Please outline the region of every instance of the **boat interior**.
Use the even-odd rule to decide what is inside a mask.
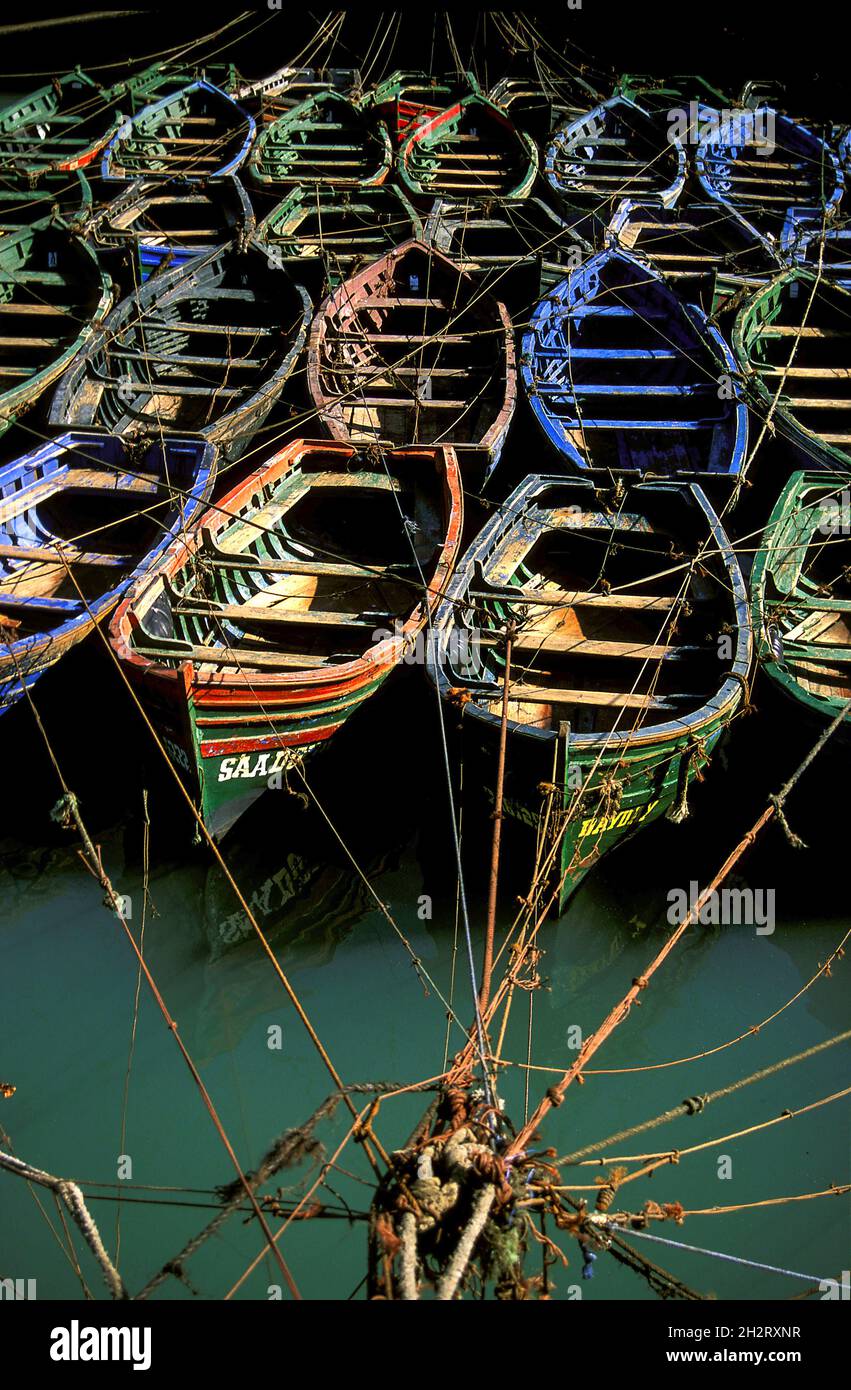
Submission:
[[[114,322],[108,339],[100,339],[53,406],[71,423],[84,426],[96,423],[117,432],[139,432],[158,423],[173,431],[201,431],[240,407],[281,367],[301,327],[306,309],[300,293],[288,276],[270,266],[260,254],[244,257],[223,252],[193,269],[192,261],[174,284],[152,279],[142,291],[144,307],[140,316],[136,297],[124,301],[123,322]]]
[[[370,278],[342,287],[326,316],[320,347],[319,385],[354,441],[386,441],[394,444],[417,443],[478,444],[497,420],[506,400],[506,332],[495,301],[476,292],[475,283],[441,257],[430,256],[425,248],[414,247],[403,255],[373,266]]]
[[[608,255],[594,260],[590,273],[576,272],[572,280],[572,303],[551,295],[548,309],[533,322],[532,370],[535,378],[530,389],[538,408],[591,468],[660,474],[729,471],[737,426],[737,401],[720,395],[718,380],[721,368],[699,330],[668,285],[639,263]]]
[[[327,186],[357,183],[378,178],[389,163],[390,149],[385,128],[371,123],[350,100],[336,93],[326,92],[286,113],[265,129],[251,160],[252,171],[262,180],[274,182],[314,183]]]
[[[64,348],[75,341],[96,313],[104,290],[95,263],[73,239],[59,227],[42,224],[0,240],[0,393],[25,383],[61,355]]]
[[[205,186],[155,183],[135,185],[124,195],[113,202],[95,230],[96,239],[103,244],[127,244],[159,246],[186,245],[198,253],[209,250],[231,237],[248,208],[239,197],[232,179],[221,179]]]
[[[460,104],[456,114],[443,113],[434,127],[426,126],[414,132],[400,154],[412,179],[416,181],[422,192],[439,197],[459,199],[506,196],[529,175],[532,158],[530,149],[507,119],[479,98],[470,97]]]
[[[423,582],[431,579],[443,551],[446,533],[445,483],[439,453],[400,450],[377,458],[316,447],[302,454],[297,465],[269,481],[260,480],[245,490],[211,527],[203,526],[196,552],[172,576],[162,575],[143,596],[132,642],[139,653],[163,664],[192,660],[201,666],[230,666],[260,669],[308,669],[354,661],[422,609]]]
[[[780,221],[791,206],[820,207],[831,199],[836,187],[836,171],[825,143],[772,110],[763,109],[750,113],[737,113],[731,125],[720,127],[710,141],[701,147],[700,160],[704,166],[703,181],[718,196],[750,217],[757,215]]]
[[[719,204],[690,204],[670,209],[649,203],[637,203],[630,200],[616,214],[612,227],[619,243],[626,251],[649,258],[685,300],[700,304],[708,313],[712,308],[716,287],[720,278],[734,279],[742,285],[759,285],[779,267],[763,239],[740,218]]]
[[[112,177],[120,178],[190,176],[197,178],[210,176],[222,170],[238,158],[244,146],[248,132],[244,113],[223,93],[207,84],[192,83],[140,112],[126,134],[120,135],[109,151],[109,169]]]
[[[70,74],[49,88],[0,113],[0,158],[5,166],[44,167],[72,161],[107,136],[116,119],[115,106],[105,105],[102,89],[84,74]]]
[[[745,321],[743,343],[749,362],[772,397],[779,393],[779,404],[803,426],[824,441],[851,453],[851,397],[846,386],[851,378],[851,292],[822,281],[813,292],[815,282],[811,274],[791,275],[774,282],[755,302]]]
[[[258,229],[258,234],[267,246],[280,246],[283,255],[302,258],[324,257],[331,268],[349,269],[354,261],[363,258],[367,263],[417,233],[420,227],[412,222],[413,212],[391,187],[346,191],[315,186],[299,189],[275,206]]]
[[[508,713],[513,723],[556,733],[564,720],[574,733],[627,732],[688,716],[717,694],[733,661],[719,662],[718,632],[734,619],[728,577],[721,553],[710,543],[699,566],[689,575],[688,560],[707,538],[703,513],[675,493],[632,491],[617,512],[601,510],[590,489],[584,495],[550,487],[525,507],[516,527],[506,530],[486,557],[475,564],[466,588],[465,624],[471,629],[467,666],[452,665],[451,681],[469,687],[473,700],[498,718],[501,714],[506,655],[505,631],[508,620],[517,623],[511,651]]]
[[[86,617],[86,601],[92,603],[111,590],[164,536],[180,508],[180,492],[193,488],[201,445],[169,440],[165,455],[157,445],[135,455],[117,437],[82,435],[68,447],[58,448],[34,467],[24,460],[19,471],[6,470],[0,502],[0,611],[6,628],[13,623],[16,639],[57,629],[74,616]]]
[[[679,149],[669,142],[664,118],[648,114],[628,101],[613,99],[556,132],[547,155],[548,172],[556,188],[566,195],[585,195],[601,201],[664,194],[675,185],[680,175]]]
[[[847,701],[851,696],[851,488],[832,482],[808,488],[804,506],[793,512],[772,545],[764,598],[764,620],[778,629],[783,662],[802,689],[821,699]]]

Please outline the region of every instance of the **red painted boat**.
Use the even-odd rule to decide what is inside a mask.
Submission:
[[[360,452],[349,443],[294,441],[209,510],[192,533],[171,546],[156,573],[126,596],[111,624],[111,641],[164,745],[212,833],[221,837],[264,789],[277,786],[314,749],[324,745],[413,648],[449,582],[459,550],[463,508],[459,466],[454,449],[434,446]]]

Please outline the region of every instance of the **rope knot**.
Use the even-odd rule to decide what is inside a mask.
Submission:
[[[685,1099],[681,1104],[685,1107],[687,1115],[693,1115],[701,1112],[705,1108],[707,1101],[706,1096],[701,1096],[697,1095]]]

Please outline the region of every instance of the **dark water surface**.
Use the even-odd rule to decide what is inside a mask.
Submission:
[[[4,721],[6,790],[0,845],[0,1079],[18,1088],[0,1113],[18,1155],[56,1174],[116,1185],[119,1154],[132,1159],[132,1183],[203,1191],[150,1193],[122,1182],[119,1267],[134,1293],[212,1214],[209,1190],[232,1180],[232,1169],[175,1044],[143,982],[122,1142],[122,1118],[138,964],[120,927],[74,852],[74,838],[48,820],[58,789],[28,708],[19,707]],[[95,638],[38,687],[43,723],[119,893],[130,896],[134,933],[141,928],[144,880],[142,790],[147,787],[151,837],[144,954],[245,1169],[253,1168],[278,1134],[305,1121],[333,1088],[260,945],[248,939],[236,899],[189,825]],[[344,1081],[411,1083],[443,1070],[447,1012],[436,992],[424,990],[406,949],[317,811],[283,792],[270,792],[225,845],[227,859]],[[567,1068],[572,1029],[593,1030],[664,940],[668,890],[708,878],[795,764],[796,751],[782,742],[776,713],[761,710],[735,727],[726,754],[692,798],[693,813],[683,826],[660,825],[611,856],[583,885],[562,920],[541,930],[543,981],[533,999],[532,1060],[536,1067]],[[451,997],[465,1024],[471,1009],[464,951],[455,951],[455,888],[434,700],[418,670],[404,670],[342,733],[330,756],[308,767],[309,783],[441,995]],[[692,929],[594,1062],[607,1069],[642,1068],[703,1052],[747,1032],[800,991],[849,926],[842,884],[842,843],[797,853],[773,828],[741,864],[739,883],[776,891],[776,930],[763,936],[741,926]],[[841,1090],[847,1077],[848,1045],[839,1045],[686,1118],[609,1148],[614,1157],[719,1141],[623,1191],[615,1208],[678,1200],[687,1209],[734,1205],[823,1190],[847,1177],[847,1100],[733,1142],[722,1137]],[[564,1154],[829,1038],[847,1026],[847,962],[841,962],[761,1032],[701,1060],[669,1068],[588,1077],[545,1122],[542,1140]],[[848,1267],[847,1198],[828,1198],[653,1226],[653,1234],[821,1278]],[[360,1148],[347,1148],[323,1198],[354,1217],[291,1225],[281,1248],[304,1296],[347,1298],[364,1278],[370,1169]],[[81,1297],[81,1284],[57,1238],[62,1233],[51,1197],[39,1192],[44,1214],[21,1180],[0,1173],[0,1275],[37,1279],[40,1298]],[[634,1239],[635,1248],[701,1292],[737,1299],[789,1299],[813,1283]],[[192,1289],[207,1299],[222,1297],[262,1247],[256,1227],[239,1214],[186,1267]],[[565,1242],[570,1268],[555,1271],[556,1298],[652,1298],[644,1281],[603,1254],[584,1284],[576,1242]],[[831,751],[789,805],[790,819],[823,840],[837,806]],[[376,1127],[387,1149],[403,1144],[429,1097],[408,1095],[383,1104]],[[480,956],[486,847],[466,836],[476,954]],[[502,1054],[516,1064],[526,1061],[530,995],[523,993],[513,1007]],[[525,1069],[506,1067],[500,1087],[515,1125],[525,1118]],[[281,1276],[266,1257],[237,1296],[262,1299]],[[109,1250],[116,1248],[115,1201],[91,1203]],[[330,1153],[348,1128],[343,1107],[316,1131]],[[298,1197],[315,1171],[308,1162],[274,1179]],[[75,1234],[83,1275],[97,1298],[105,1295],[98,1270]],[[531,1072],[531,1108],[558,1072]],[[156,1297],[191,1298],[189,1287],[169,1278]],[[596,1168],[572,1169],[574,1181],[593,1185]],[[274,1025],[283,1031],[280,1051],[267,1046]],[[423,894],[432,897],[432,920],[421,919]],[[509,882],[499,928],[510,923]],[[732,1159],[731,1177],[718,1177],[723,1155]],[[510,881],[514,846],[509,835],[505,871]],[[540,1256],[530,1252],[527,1272],[538,1273]]]

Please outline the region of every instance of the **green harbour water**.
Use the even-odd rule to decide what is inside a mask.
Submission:
[[[20,1157],[55,1174],[121,1189],[119,1267],[134,1293],[215,1213],[210,1190],[232,1181],[234,1172],[177,1048],[143,981],[130,1079],[126,1077],[138,966],[120,925],[74,851],[74,838],[48,820],[57,789],[28,709],[9,715],[9,783],[26,790],[16,812],[6,805],[0,861],[0,1080],[17,1088],[0,1106],[0,1120]],[[150,858],[143,952],[245,1169],[252,1169],[279,1134],[305,1122],[333,1087],[259,943],[246,938],[237,903],[206,851],[199,847],[140,731],[117,755],[116,730],[135,728],[100,652],[87,646],[37,692],[44,724],[118,892],[130,898],[132,930],[138,935],[144,898],[142,788],[149,788]],[[791,850],[778,830],[770,829],[731,882],[775,890],[775,931],[760,935],[744,926],[692,927],[562,1106],[543,1123],[542,1144],[565,1154],[830,1038],[847,1027],[847,962],[841,961],[774,1021],[727,1048],[800,991],[848,931],[835,855]],[[224,855],[344,1081],[412,1084],[444,1068],[447,1012],[436,991],[425,991],[407,951],[335,838],[294,798],[272,791],[251,813]],[[582,885],[563,918],[540,931],[542,989],[516,997],[502,1054],[514,1064],[525,1062],[531,998],[533,1065],[567,1069],[577,1024],[587,1036],[645,967],[665,937],[668,891],[705,883],[790,769],[760,760],[773,741],[770,717],[761,713],[735,726],[726,754],[692,797],[692,814],[682,827],[661,823],[610,856]],[[310,784],[440,994],[453,997],[460,1020],[470,1018],[470,982],[461,940],[455,933],[455,893],[434,702],[418,670],[406,670],[345,730],[328,760],[308,768]],[[702,1210],[819,1191],[846,1180],[849,1143],[847,1099],[726,1144],[722,1137],[840,1091],[847,1080],[849,1048],[844,1043],[677,1121],[608,1149],[617,1157],[720,1141],[624,1189],[613,1209],[637,1210],[648,1200]],[[847,1196],[653,1225],[655,1235],[822,1279],[839,1278],[849,1259]],[[365,1277],[370,1171],[361,1148],[349,1146],[321,1199],[353,1217],[291,1224],[281,1248],[303,1296],[348,1299]],[[83,1298],[49,1193],[36,1200],[21,1180],[0,1172],[0,1275],[36,1279],[39,1299]],[[697,1291],[724,1299],[789,1300],[813,1283],[632,1238],[634,1247]],[[155,1297],[221,1299],[262,1248],[257,1226],[240,1212],[185,1266],[189,1285],[169,1277]],[[586,1282],[576,1240],[563,1240],[570,1266],[551,1271],[557,1299],[644,1299],[654,1297],[643,1280],[602,1253]],[[403,1144],[429,1100],[415,1093],[383,1103],[375,1127],[386,1149]],[[467,854],[476,959],[481,957],[486,851]],[[512,1064],[501,1073],[500,1092],[515,1126],[524,1121],[526,1069]],[[264,1300],[282,1277],[267,1254],[235,1296]],[[92,693],[74,733],[61,723],[62,702],[75,680]],[[116,1202],[91,1200],[107,1249],[116,1251]],[[272,1180],[298,1199],[317,1170],[307,1161]],[[331,1154],[349,1125],[341,1105],[314,1135]],[[96,1266],[74,1232],[82,1273],[95,1299],[108,1296]],[[829,762],[813,778],[801,815],[830,794]],[[559,1073],[530,1073],[530,1109]],[[506,885],[497,935],[510,925],[510,884]],[[570,1170],[577,1184],[593,1185],[597,1167]],[[132,1159],[132,1180],[117,1181],[121,1154]],[[702,1060],[661,1068],[658,1064],[710,1051]],[[526,1273],[540,1273],[540,1251],[532,1249]],[[514,846],[508,834],[504,870],[510,879]],[[267,1046],[273,1029],[281,1028],[281,1049]],[[150,1192],[132,1184],[197,1191]],[[454,1026],[450,1052],[464,1040]]]

